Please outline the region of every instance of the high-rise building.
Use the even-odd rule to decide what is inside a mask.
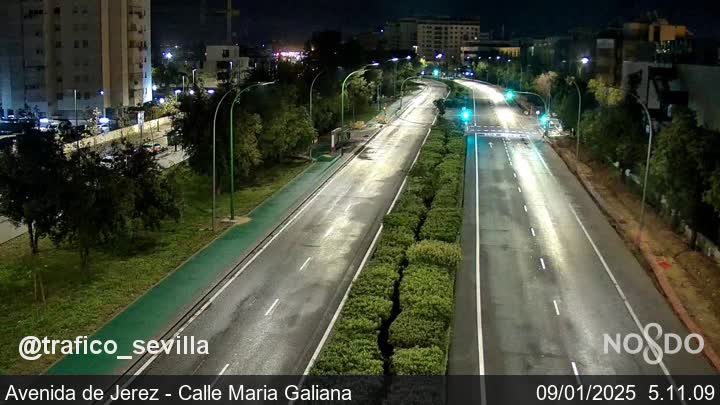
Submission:
[[[0,24],[8,29],[7,35],[0,36],[0,98],[5,115],[33,112],[43,116],[75,117],[76,104],[81,116],[86,109],[97,108],[101,110],[121,106],[133,106],[152,100],[152,73],[150,57],[150,0],[4,0],[4,12],[0,12]]]
[[[441,53],[449,61],[461,59],[461,47],[470,42],[486,38],[480,31],[480,23],[476,20],[457,20],[442,18],[404,18],[386,23],[385,30],[388,48],[395,50],[407,50],[414,49],[419,57],[432,60],[436,55]]]

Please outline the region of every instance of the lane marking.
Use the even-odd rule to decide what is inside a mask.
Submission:
[[[546,270],[546,266],[543,258],[541,256],[540,261],[541,265],[543,270]]]
[[[636,314],[618,283],[614,275],[610,269],[605,259],[601,253],[582,222],[579,217],[572,204],[569,204],[570,210],[590,243],[596,255],[599,259],[617,292],[641,334],[645,337],[642,324],[639,320]],[[661,359],[659,366],[670,382],[674,387],[675,383],[663,361]]]
[[[557,315],[559,316],[560,315],[558,305],[556,301],[557,300],[553,300],[553,303],[556,314]]]
[[[275,308],[279,301],[279,297],[278,299],[276,299],[268,310],[266,311],[265,316],[267,316],[272,313],[273,309]]]
[[[580,384],[581,384],[580,375],[577,367],[575,362],[571,362],[572,367],[574,375],[575,375],[577,383]]]
[[[229,366],[231,364],[227,363],[229,364],[226,364],[220,372],[219,374],[220,376],[223,375]]]
[[[514,178],[517,178],[517,174],[515,173],[513,173]]]
[[[522,193],[522,189],[518,186],[518,190],[521,194]]]
[[[524,210],[527,214],[528,210],[527,207],[528,206],[524,205]]]
[[[334,230],[335,226],[334,224],[330,226],[324,234],[323,238],[327,238]]]
[[[301,266],[298,271],[301,272],[303,272],[306,267],[312,258],[313,257],[308,257]]]
[[[480,250],[479,215],[479,191],[478,138],[476,133],[475,135],[475,224],[475,263],[476,297],[476,320],[478,331],[477,341],[478,347],[478,373],[481,379],[480,383],[481,393],[481,404],[486,404],[485,391],[485,382],[484,377],[485,373],[482,323],[481,296],[480,279],[480,259],[479,254]]]
[[[213,381],[210,386],[211,389],[223,375],[229,366],[231,364],[227,363],[222,369],[218,375]]]
[[[128,355],[119,355],[115,357],[119,360],[131,360],[132,358],[132,356]]]
[[[534,237],[536,236],[536,233],[533,227],[530,228],[533,238]]]

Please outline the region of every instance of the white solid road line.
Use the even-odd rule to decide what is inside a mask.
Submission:
[[[480,249],[479,220],[479,169],[478,160],[479,156],[478,149],[478,138],[476,133],[475,138],[475,220],[476,224],[475,229],[475,266],[476,288],[476,319],[478,331],[478,359],[479,375],[485,375],[483,339],[482,322],[480,276],[480,260],[479,253]]]
[[[303,272],[306,267],[312,258],[313,257],[308,257],[304,262],[301,267],[300,267],[298,271],[301,272]]]
[[[559,310],[559,308],[556,300],[553,300],[553,303],[556,314],[557,315],[559,316],[560,315]]]
[[[576,376],[576,380],[578,384],[581,384],[580,375],[577,367],[575,362],[571,362],[572,367],[574,375]]]
[[[210,388],[214,387],[217,382],[225,372],[229,366],[231,364],[227,363],[222,369],[217,376],[213,381],[210,386]]]
[[[226,364],[220,372],[219,374],[220,376],[223,375],[229,366],[231,364],[227,363],[229,364]]]
[[[546,266],[543,258],[541,256],[540,261],[541,265],[543,270],[546,270]]]
[[[636,314],[618,283],[614,275],[608,266],[606,261],[588,232],[586,228],[580,219],[572,204],[569,204],[570,209],[575,218],[592,247],[596,255],[599,259],[610,279],[612,283],[640,332],[644,337],[643,327]],[[673,386],[675,384],[671,376],[662,359],[658,364]]]
[[[277,299],[276,299],[268,310],[266,311],[265,316],[267,316],[272,313],[272,312],[278,303],[279,302],[279,298]]]

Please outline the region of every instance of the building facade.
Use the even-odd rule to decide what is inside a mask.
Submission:
[[[206,45],[205,59],[202,65],[202,74],[205,87],[210,88],[218,88],[222,83],[226,83],[231,79],[235,81],[244,81],[249,72],[249,65],[250,61],[249,57],[241,56],[239,47],[235,45],[219,45]]]
[[[434,59],[436,55],[441,54],[446,61],[451,63],[454,62],[461,63],[462,59],[461,54],[461,47],[471,41],[479,40],[481,35],[479,22],[475,20],[454,20],[432,19],[423,19],[418,21],[417,26],[417,55],[427,60]]]
[[[74,118],[76,109],[83,120],[85,110],[96,108],[100,110],[122,106],[135,106],[152,99],[152,69],[150,57],[150,0],[5,0],[5,12],[0,13],[0,23],[11,28],[9,34],[0,39],[0,93],[4,115],[19,115],[23,113],[34,113],[40,116]]]
[[[416,49],[417,43],[417,25],[418,20],[414,18],[403,18],[394,21],[390,21],[386,23],[384,30],[385,37],[387,42],[387,47],[389,50],[402,51],[407,51]]]

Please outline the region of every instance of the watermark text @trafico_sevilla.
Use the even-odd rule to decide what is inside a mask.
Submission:
[[[106,340],[90,339],[86,336],[78,336],[74,339],[52,339],[48,337],[25,336],[18,345],[18,351],[23,360],[34,361],[45,355],[105,355],[116,356],[119,351],[118,343],[111,339]],[[160,354],[177,354],[182,355],[209,354],[208,341],[189,336],[177,336],[171,339],[161,340],[133,340],[131,351],[133,355],[141,356],[145,354],[155,355]],[[117,356],[119,358],[128,359],[133,356]]]
[[[684,351],[691,354],[698,354],[702,352],[704,348],[704,339],[700,334],[692,333],[684,337],[674,333],[664,333],[661,325],[654,323],[649,323],[642,329],[642,333],[629,333],[624,335],[617,333],[613,336],[607,333],[603,334],[603,350],[606,355],[612,352],[619,354],[625,353],[630,354],[637,354],[642,352],[643,359],[649,364],[653,365],[657,365],[662,362],[664,355],[672,355]]]

